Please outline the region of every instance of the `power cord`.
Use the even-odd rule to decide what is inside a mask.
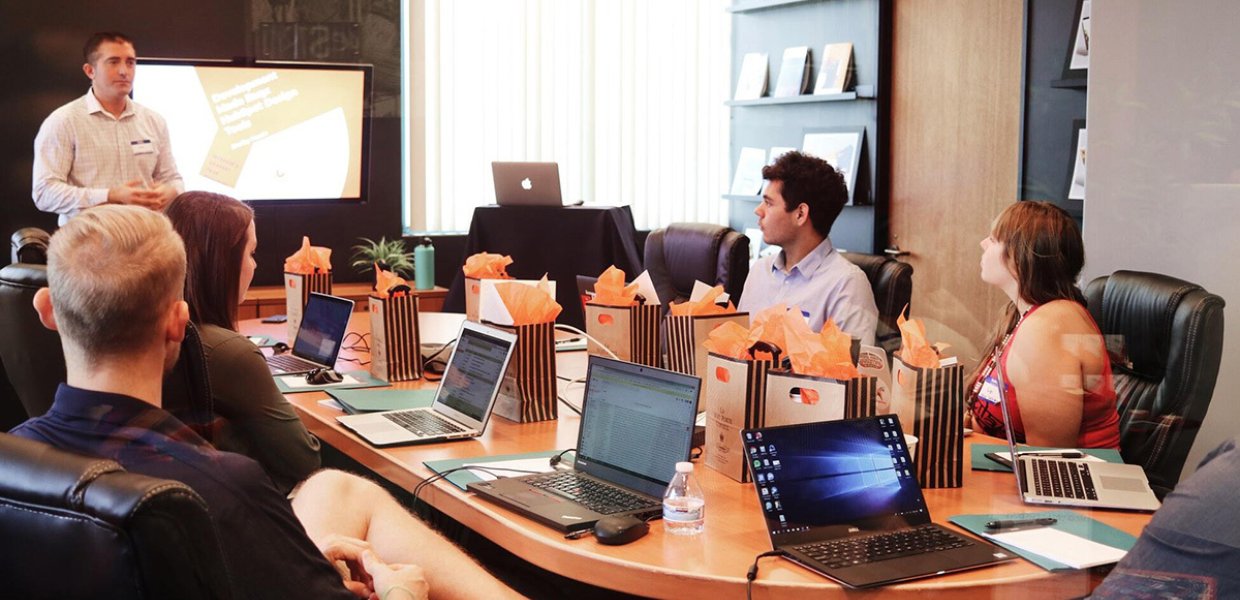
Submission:
[[[748,600],[752,600],[752,586],[754,581],[757,577],[758,571],[758,564],[761,558],[776,556],[782,556],[784,553],[780,550],[773,550],[758,554],[755,558],[753,563],[749,569],[746,576],[747,581],[746,596]]]
[[[539,472],[537,471],[505,468],[497,469],[506,474],[498,474],[489,468],[477,465],[464,465],[464,466],[447,469],[423,480],[422,482],[418,483],[412,491],[413,499],[411,511],[416,513],[417,506],[420,500],[420,494],[423,488],[440,480],[444,479],[449,475],[461,471],[478,471],[486,473],[494,477],[499,478],[504,477],[511,473],[534,474]]]
[[[559,395],[557,392],[557,399],[579,416],[582,414],[580,407],[569,402],[565,396]],[[557,375],[557,379],[567,381],[565,388],[565,392],[573,385],[579,383],[584,383],[585,377],[571,378]]]
[[[438,357],[453,346],[458,339],[454,338],[446,343],[440,348],[430,355],[423,359],[423,366],[424,378],[428,381],[432,382],[442,379],[442,374],[446,369],[447,360]],[[440,375],[437,377],[430,377],[431,374]]]
[[[598,340],[584,331],[575,327],[569,325],[556,323],[555,328],[556,329],[578,334],[586,338],[595,344],[613,359],[620,360],[616,354]]]
[[[570,452],[576,453],[577,448],[568,448],[551,457],[549,461],[550,466],[554,468],[558,468],[558,466],[563,460],[564,455]]]
[[[369,340],[370,333],[349,332],[344,336],[342,348],[350,351],[367,352],[371,351]],[[350,345],[349,341],[352,336],[356,336],[356,340]]]

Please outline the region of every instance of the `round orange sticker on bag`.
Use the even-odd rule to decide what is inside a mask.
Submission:
[[[724,383],[728,383],[730,379],[730,372],[725,367],[720,366],[716,367],[715,376],[717,380]]]

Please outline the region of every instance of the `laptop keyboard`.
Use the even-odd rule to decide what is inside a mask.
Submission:
[[[290,354],[280,354],[267,357],[267,363],[271,366],[282,371],[289,372],[308,371],[316,368],[320,366],[314,363]]]
[[[1088,464],[1084,462],[1053,461],[1035,458],[1031,459],[1035,492],[1039,495],[1062,498],[1098,500]]]
[[[660,503],[605,483],[578,476],[573,472],[556,472],[530,477],[524,480],[530,485],[568,498],[597,513],[606,515],[632,511],[653,510],[661,507]]]
[[[464,432],[465,429],[451,422],[441,418],[429,411],[423,410],[413,410],[387,413],[383,413],[384,417],[411,432],[423,437]]]
[[[868,536],[846,538],[798,546],[794,548],[831,568],[839,568],[907,556],[940,551],[972,545],[970,540],[953,534],[932,523],[914,528]]]

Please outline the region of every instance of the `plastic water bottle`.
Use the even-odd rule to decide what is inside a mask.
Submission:
[[[695,535],[703,532],[705,512],[705,499],[700,487],[693,475],[694,465],[690,462],[677,462],[676,473],[665,493],[663,503],[663,524],[666,532],[678,535]]]
[[[415,286],[417,290],[429,290],[434,288],[435,274],[435,265],[434,250],[431,239],[424,237],[420,245],[415,248],[414,252]]]

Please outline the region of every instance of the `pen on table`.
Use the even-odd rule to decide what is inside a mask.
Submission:
[[[1016,453],[1021,456],[1033,456],[1052,457],[1073,459],[1084,458],[1085,454],[1078,451],[1023,451]]]
[[[986,523],[986,528],[992,530],[1020,528],[1021,527],[1044,527],[1053,525],[1057,523],[1057,518],[1034,518],[1036,519],[1018,520],[999,520],[991,521]]]

